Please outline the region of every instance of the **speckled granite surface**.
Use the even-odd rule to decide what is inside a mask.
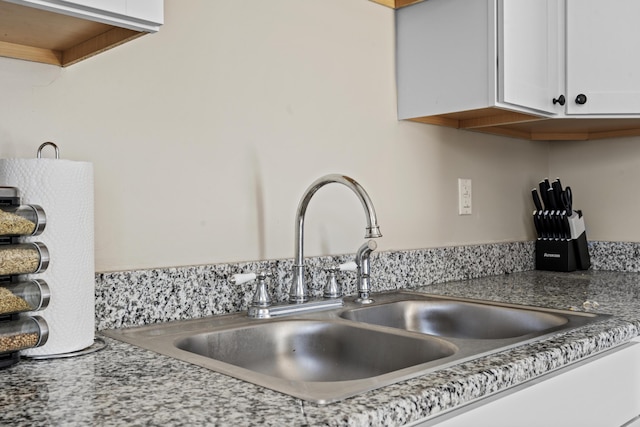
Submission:
[[[626,272],[640,272],[640,243],[634,242],[614,242],[592,241],[589,244],[589,249],[593,270],[600,270]]]
[[[237,312],[247,309],[253,294],[253,283],[231,286],[227,279],[234,273],[267,270],[274,273],[274,278],[270,284],[271,297],[276,301],[286,301],[291,275],[293,259],[180,267],[104,273],[96,274],[96,327],[100,330]],[[430,284],[534,270],[535,241],[422,249],[403,251],[373,252],[372,257],[372,284],[374,291],[413,288]],[[593,270],[628,272],[640,272],[640,243],[626,242],[595,242],[588,242]],[[326,277],[325,267],[353,260],[353,255],[306,258],[311,293],[315,296],[321,296]],[[345,273],[339,278],[347,295],[355,294],[355,273]]]
[[[108,339],[109,348],[101,352],[73,359],[45,361],[24,361],[0,374],[0,425],[24,426],[93,425],[188,425],[359,426],[400,425],[448,410],[475,399],[505,388],[624,342],[638,335],[640,324],[640,275],[635,273],[592,272],[584,273],[555,273],[530,271],[520,273],[430,285],[424,281],[419,291],[560,308],[581,307],[586,300],[599,302],[599,311],[615,314],[613,318],[548,339],[461,364],[326,406],[312,404],[132,346]]]
[[[272,271],[274,277],[269,286],[272,299],[276,301],[286,301],[292,277],[293,259],[156,269],[96,274],[96,322],[98,330],[116,328],[235,312],[246,310],[252,298],[254,284],[249,283],[237,286],[227,283],[231,274],[264,270]],[[530,270],[534,269],[533,260],[534,242],[505,243],[402,251],[374,252],[371,258],[372,289],[376,291],[418,287],[428,284]],[[353,260],[353,254],[331,257],[311,257],[305,259],[310,283],[310,292],[315,296],[321,296],[327,278],[324,268]],[[356,294],[355,273],[344,273],[339,279],[347,295]]]

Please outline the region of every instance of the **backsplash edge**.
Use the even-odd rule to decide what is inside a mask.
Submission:
[[[283,301],[287,299],[288,285],[291,281],[292,259],[259,261],[96,273],[96,329],[102,330],[231,313],[247,310],[251,299],[254,283],[232,286],[227,279],[234,273],[268,270],[274,274],[269,285],[273,301]],[[503,274],[534,269],[534,242],[525,241],[407,250],[376,252],[371,257],[372,288],[374,292],[406,288],[415,288],[431,284]],[[327,275],[323,268],[352,260],[353,254],[336,256],[310,257],[305,259],[310,281],[309,289],[313,296],[321,296]],[[347,296],[356,293],[354,272],[346,272],[338,277]]]
[[[274,274],[270,284],[270,292],[274,301],[286,301],[293,263],[292,259],[272,260],[97,273],[96,278],[96,329],[102,330],[246,311],[253,294],[253,283],[232,286],[227,280],[234,273],[268,270]],[[374,253],[371,259],[373,292],[401,289],[410,289],[433,284],[535,270],[535,241],[524,241],[408,250],[393,250]],[[592,270],[627,272],[640,272],[640,242],[619,242],[589,241]],[[323,268],[353,260],[353,254],[305,258],[312,296],[321,296],[327,275]],[[338,278],[347,296],[356,293],[355,273],[345,272]]]

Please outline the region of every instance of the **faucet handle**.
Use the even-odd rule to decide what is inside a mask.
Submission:
[[[229,280],[230,283],[236,285],[242,284],[257,279],[258,283],[252,302],[252,306],[257,307],[269,307],[271,304],[271,299],[267,290],[266,279],[273,275],[269,272],[263,271],[258,273],[254,273],[234,274]]]
[[[326,269],[329,275],[327,282],[324,289],[323,297],[333,299],[342,297],[342,291],[341,287],[338,283],[336,277],[336,273],[339,271],[355,271],[357,268],[357,264],[352,261],[350,262],[344,263],[336,266],[330,267]]]
[[[331,267],[326,269],[329,275],[327,282],[325,286],[323,296],[326,298],[332,298],[330,299],[338,298],[342,296],[342,291],[340,286],[337,281],[336,276],[337,267]]]
[[[339,265],[338,268],[339,271],[355,271],[357,270],[357,266],[356,262],[352,261],[350,261]]]
[[[229,280],[230,283],[236,285],[244,284],[245,283],[256,279],[258,274],[254,273],[239,273],[232,275],[232,276]]]

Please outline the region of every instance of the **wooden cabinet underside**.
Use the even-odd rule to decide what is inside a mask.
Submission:
[[[589,140],[630,136],[640,136],[640,118],[549,118],[504,110],[497,108],[485,108],[483,109],[408,119],[417,122],[431,124],[531,140]]]
[[[394,9],[406,6],[424,1],[422,0],[370,0],[372,1]]]
[[[67,66],[136,38],[147,33],[130,30],[110,25],[0,1],[0,56],[63,66]]]

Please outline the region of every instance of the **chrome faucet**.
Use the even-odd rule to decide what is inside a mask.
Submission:
[[[369,304],[374,302],[370,297],[371,288],[370,285],[370,255],[377,247],[377,243],[373,240],[367,240],[358,250],[356,254],[357,276],[358,297],[355,301],[362,304]]]
[[[295,230],[295,263],[293,269],[293,280],[289,295],[289,301],[293,303],[303,303],[309,300],[308,288],[304,278],[305,272],[303,249],[304,239],[304,220],[307,207],[313,195],[323,186],[330,183],[337,183],[345,185],[354,192],[364,207],[367,224],[365,238],[377,238],[383,236],[380,232],[374,207],[368,195],[362,186],[350,177],[338,174],[330,174],[317,179],[304,193],[297,208]],[[358,284],[359,292],[364,300],[369,300],[369,254],[377,246],[374,241],[369,241],[358,250],[356,262],[358,266]],[[360,289],[367,289],[361,293]]]

